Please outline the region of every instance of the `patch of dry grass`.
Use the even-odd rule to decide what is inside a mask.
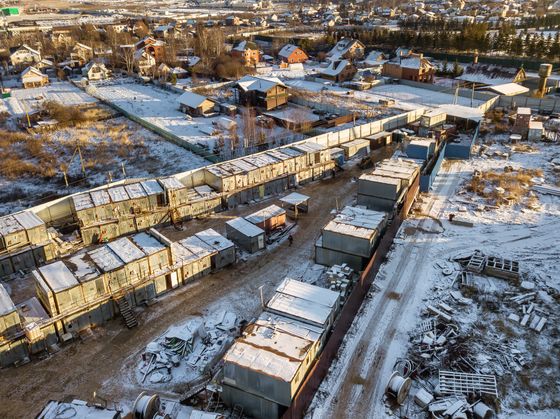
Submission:
[[[527,200],[526,204],[535,205],[535,196],[531,194],[532,179],[536,177],[542,177],[543,173],[541,169],[523,169],[515,170],[511,168],[502,172],[492,171],[493,170],[475,173],[467,185],[467,190],[487,199],[494,205],[501,205],[516,204],[521,202]]]

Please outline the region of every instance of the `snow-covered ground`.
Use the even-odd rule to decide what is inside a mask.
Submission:
[[[213,152],[215,144],[220,136],[229,134],[223,130],[219,132],[213,124],[224,116],[191,118],[179,111],[178,99],[180,94],[158,88],[152,85],[146,85],[128,80],[120,81],[97,83],[91,93],[114,104],[123,110],[189,143],[201,145],[211,152]],[[282,139],[293,136],[293,133],[275,125],[274,129],[265,129],[265,138],[270,141],[280,143]],[[238,115],[236,119],[238,130],[238,135],[243,139],[243,118]]]
[[[308,415],[313,418],[346,417],[387,417],[391,415],[383,400],[386,385],[397,359],[405,355],[410,344],[408,333],[419,323],[421,313],[427,304],[449,292],[450,278],[443,275],[441,266],[451,266],[449,258],[481,249],[484,253],[519,260],[523,274],[528,276],[540,287],[551,287],[560,291],[560,272],[557,264],[560,241],[556,228],[560,223],[560,198],[548,195],[539,195],[540,207],[535,210],[518,206],[493,208],[483,205],[469,193],[464,193],[461,184],[470,178],[474,170],[501,170],[506,164],[516,168],[540,168],[544,170],[545,181],[550,184],[556,183],[556,176],[549,168],[549,162],[560,155],[560,145],[537,144],[535,153],[513,153],[508,161],[487,156],[494,150],[503,151],[510,148],[495,143],[487,154],[467,162],[446,163],[436,180],[432,192],[423,198],[422,212],[439,221],[421,216],[404,222],[393,248],[375,281],[379,291],[374,293],[372,298],[365,301],[348,334],[337,358],[315,397]],[[556,417],[560,412],[546,410],[558,403],[558,394],[538,391],[544,384],[558,382],[557,360],[551,367],[546,368],[525,372],[533,375],[535,392],[528,393],[513,386],[506,376],[497,378],[500,391],[501,417],[516,415],[530,417],[541,405],[540,417]],[[519,331],[518,340],[526,343],[524,358],[530,360],[553,349],[553,335],[558,332],[554,322],[547,324],[541,334],[527,330]],[[475,224],[472,228],[453,225],[447,221],[449,213],[455,213]],[[461,322],[483,319],[485,315],[475,306],[466,314],[462,314]],[[555,306],[548,294],[539,293],[541,299]],[[500,308],[499,317],[507,318],[507,310]],[[416,411],[418,406],[410,405]]]
[[[26,208],[42,202],[106,183],[110,171],[113,180],[128,178],[164,176],[205,166],[210,162],[182,148],[169,142],[124,117],[120,117],[77,128],[71,127],[40,135],[34,140],[42,143],[42,154],[52,154],[56,161],[48,161],[56,170],[54,177],[36,175],[22,176],[17,179],[8,179],[0,176],[0,214],[8,213]],[[78,157],[71,158],[78,140],[86,168],[86,180],[78,180],[81,176],[81,165]],[[64,183],[63,177],[57,166],[62,164],[68,165],[67,171],[71,185],[67,188]],[[23,153],[20,158],[24,161],[37,163],[36,156]],[[123,165],[126,175],[122,173]]]
[[[71,83],[66,81],[55,81],[46,86],[27,89],[19,88],[11,90],[11,97],[5,99],[0,101],[0,112],[7,112],[14,116],[19,116],[38,108],[43,101],[55,101],[67,106],[77,106],[95,103],[98,101]]]

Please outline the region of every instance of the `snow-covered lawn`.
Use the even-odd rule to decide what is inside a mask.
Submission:
[[[19,116],[38,108],[43,101],[55,101],[67,106],[77,106],[95,103],[98,101],[71,83],[66,81],[55,81],[46,86],[42,87],[26,89],[21,88],[13,89],[10,97],[0,101],[0,112],[4,111],[9,113],[14,116]]]

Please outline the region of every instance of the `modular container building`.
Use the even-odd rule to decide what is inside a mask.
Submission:
[[[183,247],[193,254],[190,265],[192,270],[192,275],[195,277],[199,277],[204,276],[210,273],[212,266],[212,258],[218,253],[216,249],[207,244],[196,236],[191,236],[185,239],[184,239],[179,242]]]
[[[434,140],[414,138],[409,143],[406,149],[407,156],[413,159],[427,160],[435,153],[436,149],[436,141]]]
[[[351,141],[350,141],[340,145],[340,149],[341,147],[344,151],[346,161],[347,160],[355,156],[362,157],[368,155],[370,151],[370,141],[366,139],[356,139]]]
[[[290,404],[311,366],[319,350],[323,330],[295,320],[264,312],[257,321],[246,328],[243,335],[235,341],[223,358],[224,364],[222,386],[222,396],[227,405],[243,405],[243,411],[253,417],[270,419],[279,418]]]
[[[107,190],[103,189],[99,190],[96,190],[89,193],[95,207],[96,218],[90,221],[92,222],[98,221],[113,220],[117,219],[117,215],[113,209],[113,204],[111,203],[111,199]],[[90,224],[84,222],[85,227]]]
[[[302,154],[292,149],[280,149],[270,150],[265,153],[270,156],[281,162],[281,168],[276,169],[283,175],[288,174],[292,174],[296,172],[296,156]],[[280,164],[276,165],[280,167]]]
[[[195,236],[214,249],[217,253],[211,256],[212,269],[220,269],[236,262],[236,252],[234,243],[211,228],[195,234]]]
[[[323,245],[323,238],[321,235],[315,243],[315,263],[326,266],[340,265],[345,263],[356,272],[360,271],[367,265],[368,261],[363,257],[344,252],[337,251],[326,248]]]
[[[172,177],[158,179],[159,182],[164,189],[167,203],[171,208],[177,208],[182,206],[188,204],[188,188],[183,184],[175,177],[171,176]]]
[[[44,244],[49,241],[46,225],[37,215],[30,211],[24,211],[0,217],[0,254],[4,252],[11,252],[26,246]]]
[[[305,167],[310,167],[324,163],[330,160],[330,153],[329,149],[325,146],[312,142],[306,142],[304,143],[291,145],[290,148],[294,149],[300,152],[305,155]]]
[[[265,231],[241,217],[239,217],[226,222],[226,234],[227,238],[233,241],[237,245],[243,249],[251,253],[254,253],[265,248]]]
[[[123,237],[107,244],[106,246],[115,253],[125,266],[125,271],[127,279],[126,284],[134,284],[140,282],[150,275],[149,261],[145,253],[140,249],[127,237]]]
[[[141,182],[142,187],[146,194],[148,201],[148,205],[151,210],[155,210],[162,207],[166,207],[165,193],[162,187],[157,180],[153,179],[149,179]]]
[[[14,304],[8,293],[2,284],[0,284],[0,339],[5,336],[9,336],[21,331],[21,321],[15,305]]]
[[[374,150],[383,147],[392,143],[392,132],[383,131],[366,137],[364,138],[370,142],[370,149]]]
[[[271,205],[245,217],[245,221],[246,220],[253,224],[262,229],[267,233],[268,233],[278,228],[285,226],[286,220],[286,210],[276,205]]]
[[[321,328],[326,331],[330,330],[333,324],[340,307],[340,294],[341,293],[289,278],[285,278],[276,290],[276,292],[266,305],[266,310],[313,326]]]
[[[446,122],[447,116],[446,112],[437,109],[433,109],[424,113],[420,119],[420,126],[426,128],[431,128],[442,125]]]
[[[52,317],[81,307],[85,304],[81,286],[68,267],[61,261],[57,261],[39,268],[34,273],[34,278],[36,282],[36,291],[38,297],[47,311]]]
[[[261,182],[265,182],[278,177],[283,176],[286,172],[284,166],[283,159],[280,159],[269,153],[260,153],[245,157],[244,160],[248,162],[259,169],[259,175]]]
[[[20,316],[25,333],[28,346],[28,353],[33,355],[42,352],[52,345],[57,344],[58,339],[54,325],[49,321],[49,315],[36,297],[31,298],[16,306]]]
[[[324,248],[351,254],[369,259],[373,253],[379,237],[386,226],[387,218],[387,213],[369,210],[356,207],[345,207],[339,214],[322,229],[322,244]]]

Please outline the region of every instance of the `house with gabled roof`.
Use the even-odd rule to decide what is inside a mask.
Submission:
[[[47,75],[43,73],[35,67],[31,66],[22,71],[21,76],[22,84],[24,88],[32,88],[45,86],[49,83],[49,79]]]
[[[238,97],[238,102],[243,105],[250,106],[254,106],[268,110],[274,109],[282,105],[287,104],[289,95],[286,85],[277,78],[271,77],[265,77],[245,76],[238,81],[235,85]]]
[[[93,48],[87,45],[78,42],[74,46],[72,50],[70,55],[70,59],[76,61],[80,63],[79,66],[84,65],[93,59]]]
[[[399,56],[383,64],[382,74],[389,77],[420,82],[427,83],[432,83],[435,74],[436,68],[428,59],[423,57],[423,54],[413,53],[407,56]]]
[[[291,44],[286,44],[278,53],[278,58],[283,62],[289,64],[299,63],[303,63],[309,59],[308,55],[300,48],[298,46]]]
[[[344,59],[348,60],[359,59],[363,58],[365,51],[365,45],[361,41],[350,38],[342,38],[327,54],[327,59],[330,61],[335,61]]]
[[[338,83],[350,80],[353,78],[357,71],[356,67],[348,60],[343,59],[341,60],[331,61],[327,67],[320,70],[319,72],[319,76],[324,79],[330,80]]]
[[[32,48],[27,45],[28,44],[24,44],[11,52],[10,57],[10,61],[13,66],[18,67],[26,66],[35,64],[40,62],[42,57],[40,51]]]
[[[245,66],[256,66],[260,59],[260,51],[256,43],[249,41],[243,40],[233,47],[231,51],[231,56],[240,59]]]

